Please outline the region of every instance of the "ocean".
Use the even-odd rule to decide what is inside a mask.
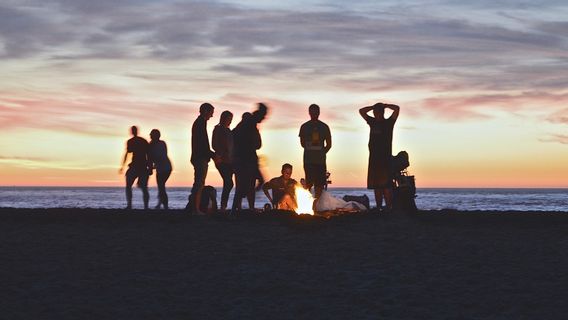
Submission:
[[[503,211],[568,211],[568,189],[475,189],[419,188],[417,192],[416,203],[418,208],[422,210],[429,210],[452,209],[463,211],[480,210]],[[0,207],[27,208],[122,208],[126,206],[124,189],[119,187],[0,187]],[[184,209],[191,188],[168,188],[170,208],[175,209]],[[375,206],[373,191],[362,188],[331,188],[327,190],[335,197],[342,197],[346,195],[367,195],[371,201],[371,206]],[[141,190],[133,189],[133,209],[143,209]],[[256,207],[260,208],[268,201],[262,192],[256,192]],[[157,203],[157,189],[150,187],[150,208]],[[220,203],[221,188],[217,188],[217,198]],[[247,208],[246,199],[242,207]],[[232,193],[228,205],[232,203]]]

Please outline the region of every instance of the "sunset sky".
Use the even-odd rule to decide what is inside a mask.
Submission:
[[[379,101],[401,105],[401,113],[394,132],[393,151],[406,150],[410,156],[410,173],[416,176],[418,187],[568,187],[568,4],[564,1],[454,1],[267,1],[21,0],[0,0],[0,186],[121,186],[124,178],[117,173],[131,125],[137,125],[145,138],[154,127],[160,129],[175,168],[168,186],[191,186],[194,171],[190,163],[190,132],[200,104],[208,101],[216,107],[214,117],[207,123],[211,133],[223,109],[235,113],[234,127],[243,112],[253,110],[256,102],[265,101],[270,107],[268,118],[261,125],[263,147],[259,150],[267,178],[278,175],[282,162],[294,164],[294,178],[303,177],[302,154],[298,136],[299,126],[309,119],[307,108],[312,102],[321,105],[321,119],[330,126],[334,144],[327,158],[334,186],[366,187],[368,127],[358,114],[358,109]],[[207,184],[221,186],[221,178],[211,162]]]

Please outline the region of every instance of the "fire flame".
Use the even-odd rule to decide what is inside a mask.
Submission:
[[[314,199],[309,191],[299,185],[295,187],[295,196],[297,204],[297,207],[294,211],[298,214],[303,214],[314,215],[313,206]]]

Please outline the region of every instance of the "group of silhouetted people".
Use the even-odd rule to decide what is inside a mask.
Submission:
[[[247,198],[249,208],[255,208],[255,192],[262,188],[267,197],[275,208],[293,210],[295,205],[294,186],[298,183],[291,177],[293,167],[286,162],[282,167],[282,175],[265,183],[259,167],[257,151],[263,144],[258,126],[266,117],[269,108],[261,102],[252,113],[247,112],[243,114],[240,122],[231,130],[230,126],[233,120],[233,114],[227,110],[222,112],[218,123],[214,128],[210,146],[206,122],[213,117],[215,107],[209,103],[204,103],[200,106],[199,115],[192,125],[191,146],[191,163],[194,169],[194,181],[189,198],[187,209],[196,214],[204,215],[210,198],[216,204],[214,188],[205,185],[210,161],[212,159],[223,180],[220,208],[223,212],[228,209],[229,195],[234,186],[235,190],[231,211],[235,212],[241,209],[243,198]],[[367,188],[374,190],[377,206],[382,207],[383,197],[387,211],[392,208],[393,180],[391,166],[393,129],[401,108],[391,104],[378,103],[358,110],[370,128]],[[158,188],[158,203],[156,207],[168,209],[168,198],[165,186],[173,168],[167,154],[166,143],[160,139],[160,132],[154,128],[150,134],[151,139],[150,143],[138,136],[137,126],[130,129],[133,137],[127,141],[126,151],[120,172],[126,161],[128,153],[132,153],[132,160],[126,173],[126,188],[127,208],[132,208],[132,185],[138,178],[138,186],[142,189],[145,209],[148,208],[149,195],[147,186],[149,177],[155,169]],[[327,183],[327,175],[326,156],[332,146],[331,132],[328,125],[319,120],[320,107],[313,103],[308,109],[310,120],[301,125],[299,133],[300,143],[304,150],[303,159],[305,179],[301,179],[302,187],[309,190],[314,187],[316,202]],[[385,108],[393,111],[389,118],[385,118]],[[373,110],[373,116],[368,114]]]
[[[168,210],[168,198],[165,185],[172,171],[172,166],[167,154],[167,147],[165,142],[159,139],[161,135],[159,130],[153,129],[150,133],[151,140],[150,143],[145,139],[138,136],[138,128],[132,125],[131,130],[132,138],[127,141],[126,151],[120,168],[118,173],[123,173],[123,167],[127,160],[129,153],[132,153],[132,160],[125,175],[126,179],[126,189],[127,209],[132,209],[132,186],[136,180],[143,193],[144,208],[148,210],[149,202],[148,181],[149,177],[155,169],[158,189],[158,202],[156,206],[157,209],[162,206]]]

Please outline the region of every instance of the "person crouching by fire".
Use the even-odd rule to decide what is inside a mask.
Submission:
[[[298,184],[297,181],[291,178],[293,169],[292,165],[286,163],[282,165],[281,176],[272,179],[264,184],[262,188],[265,194],[271,203],[273,208],[292,211],[296,210],[295,189],[296,185]],[[272,190],[272,196],[269,191],[269,190]]]

